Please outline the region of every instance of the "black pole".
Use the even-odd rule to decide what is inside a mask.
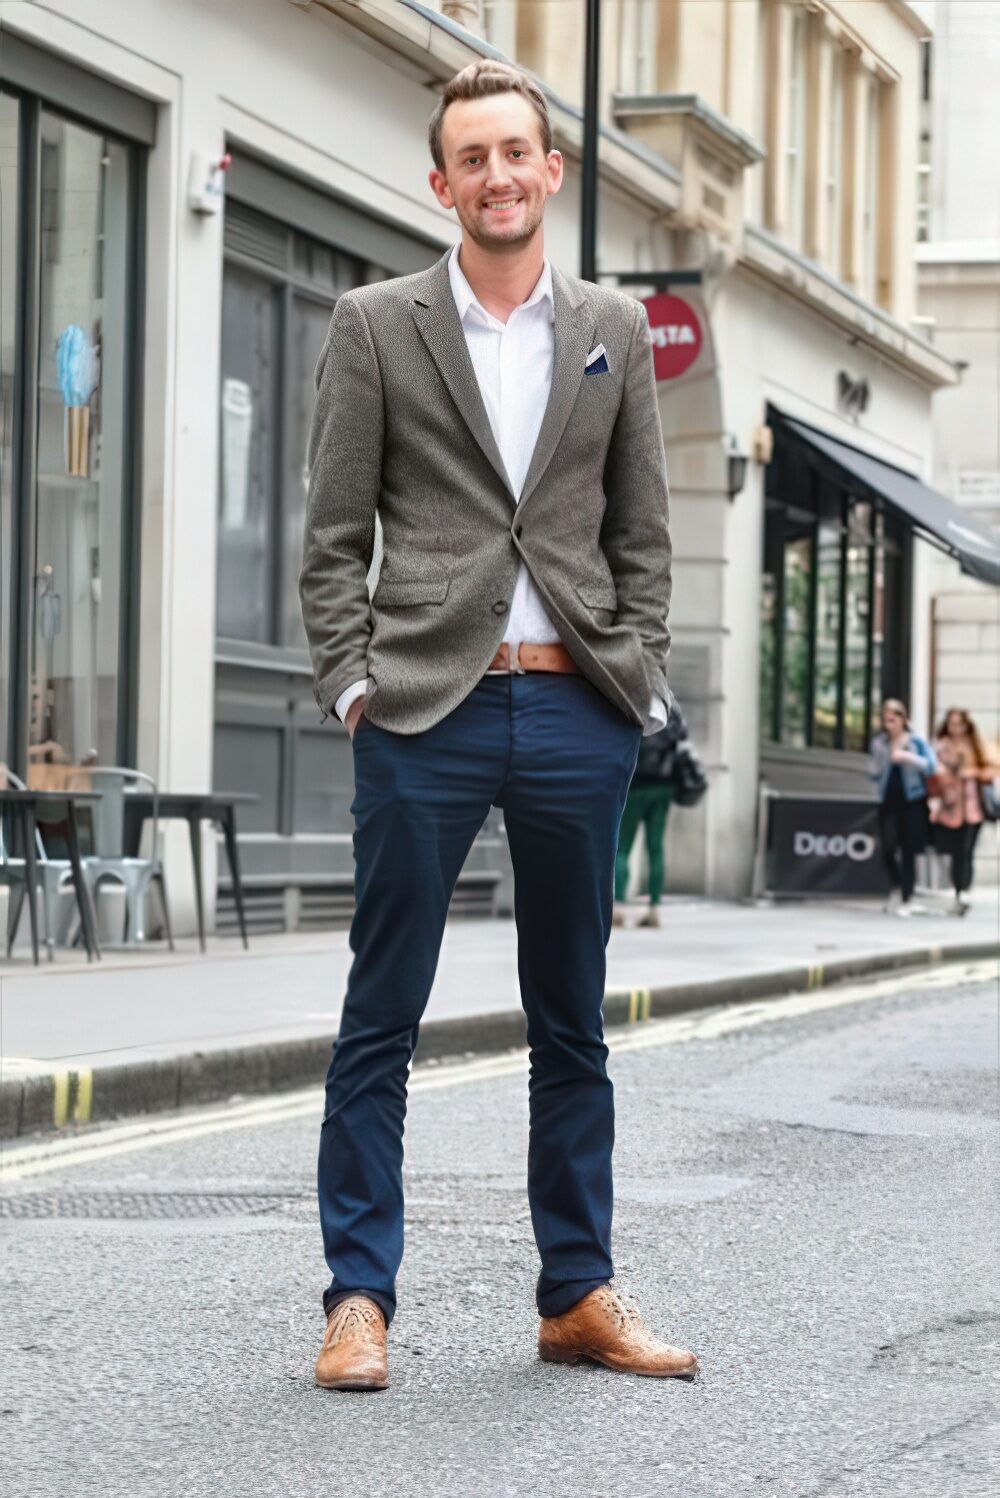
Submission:
[[[599,92],[600,0],[586,0],[584,80],[583,147],[581,197],[581,278],[593,282],[597,279],[596,255]]]

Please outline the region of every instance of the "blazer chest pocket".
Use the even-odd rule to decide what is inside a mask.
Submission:
[[[372,598],[372,604],[377,607],[406,607],[427,604],[443,604],[450,586],[450,577],[395,577],[389,578],[381,577]]]
[[[617,608],[617,596],[613,585],[609,582],[595,580],[582,582],[575,585],[575,590],[581,600],[587,608],[615,612]]]

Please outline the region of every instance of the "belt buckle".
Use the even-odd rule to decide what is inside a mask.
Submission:
[[[520,650],[522,642],[518,641],[512,646],[508,646],[509,652],[510,664],[508,669],[510,674],[525,674],[525,668],[520,662]]]

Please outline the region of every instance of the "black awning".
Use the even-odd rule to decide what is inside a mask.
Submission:
[[[929,487],[918,477],[875,458],[804,424],[782,416],[781,426],[825,461],[823,467],[839,469],[838,480],[855,489],[859,484],[873,498],[882,500],[957,559],[963,572],[983,581],[1000,587],[1000,536],[939,492]]]

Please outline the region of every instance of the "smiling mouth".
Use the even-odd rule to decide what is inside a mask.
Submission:
[[[484,205],[487,210],[495,212],[508,212],[515,208],[521,200],[515,199],[508,200],[491,200]]]

